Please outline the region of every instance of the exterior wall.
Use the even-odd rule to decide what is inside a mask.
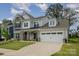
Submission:
[[[41,26],[42,26],[46,24],[47,22],[48,24],[48,19],[44,18],[46,19],[40,20],[42,19],[30,21],[30,27],[34,27],[34,22],[38,22],[40,27]]]
[[[46,32],[63,32],[63,39],[65,38],[68,39],[68,31],[65,29],[59,29],[61,28],[57,29],[59,28],[52,30],[54,29],[43,29],[36,31],[38,39],[38,41],[42,41],[40,40],[41,38],[40,37],[40,33],[48,31]],[[24,32],[19,31],[15,32],[15,34],[18,33],[20,34],[20,40],[21,40],[25,39],[23,37],[23,33],[26,32],[27,32],[27,39],[30,40],[34,40],[33,37],[33,33],[32,32],[34,31],[29,31],[31,30],[27,31],[22,31]],[[16,36],[15,35],[15,37],[16,37]],[[63,41],[64,41],[65,40],[63,40]]]
[[[56,26],[57,22],[56,24],[56,19],[55,18],[53,19],[49,19],[45,17],[46,18],[39,19],[27,20],[22,21],[21,23],[22,27],[19,27],[22,29],[33,28],[34,26],[34,22],[38,22],[40,27],[41,26],[42,26],[46,24],[47,22],[48,24],[50,20],[51,21],[55,20],[55,25],[50,26],[49,24],[49,27]],[[28,22],[28,27],[24,27],[24,23],[25,23]],[[19,29],[20,28],[18,28],[18,29]]]
[[[26,14],[22,16],[26,19],[30,19],[30,17]]]
[[[40,26],[42,26],[46,24],[47,22],[48,24],[49,19],[45,18],[44,19],[40,21]]]
[[[23,36],[23,32],[16,32],[18,33],[14,33],[14,39],[19,40],[24,40]],[[19,38],[16,38],[16,34],[19,34]]]
[[[64,38],[68,39],[68,31],[66,29],[64,32]]]
[[[64,39],[67,39],[65,40],[63,41],[67,43],[68,41],[68,30],[66,28],[64,31]]]
[[[26,20],[22,22],[22,28],[24,29],[29,28],[33,28],[34,26],[34,22],[38,22],[40,27],[41,26],[42,26],[46,24],[47,23],[49,23],[49,21],[54,21],[55,23],[55,24],[51,26],[50,24],[49,27],[53,27],[54,26],[55,27],[57,23],[56,20],[57,19],[52,19],[42,18],[44,19],[40,19],[34,20],[36,19],[30,20]],[[27,22],[28,22],[28,27],[24,27],[24,23]]]
[[[17,32],[18,33],[20,34],[21,31],[14,31],[14,39],[18,39],[16,37]],[[21,40],[21,35],[20,38]]]

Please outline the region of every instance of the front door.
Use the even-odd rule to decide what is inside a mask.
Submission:
[[[24,39],[22,40],[27,40],[27,32],[24,32],[23,37]]]
[[[33,39],[37,41],[38,41],[37,33],[33,33]]]

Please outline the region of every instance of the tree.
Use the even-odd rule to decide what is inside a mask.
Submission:
[[[77,12],[75,10],[68,8],[64,9],[64,11],[65,15],[63,16],[64,18],[69,20],[69,26],[73,25],[76,21],[77,23],[77,17],[73,17],[77,15]]]
[[[46,13],[47,16],[51,18],[55,17],[58,21],[59,17],[61,19],[65,19],[69,20],[69,27],[72,25],[76,22],[77,22],[76,18],[78,18],[73,16],[77,15],[77,12],[75,10],[68,8],[63,8],[63,5],[62,5],[58,3],[55,4],[51,4],[47,10]],[[69,30],[69,29],[68,27],[68,32]],[[68,42],[68,41],[67,40],[67,42]]]
[[[6,28],[2,28],[2,34],[5,39],[6,42],[9,38],[9,34],[7,29]]]
[[[61,18],[63,18],[69,20],[69,24],[71,25],[75,23],[76,22],[76,18],[72,16],[74,16],[78,13],[76,12],[72,9],[68,8],[63,8],[63,5],[59,3],[55,3],[57,4],[51,4],[47,10],[46,13],[46,15],[52,18],[55,17],[56,19]]]
[[[50,15],[48,16],[53,17],[57,18],[62,17],[63,7],[61,4],[57,3],[55,4],[51,4],[47,10],[46,15]]]
[[[5,43],[9,38],[9,34],[7,26],[8,26],[8,22],[11,22],[9,20],[5,19],[2,21],[2,27],[1,31],[2,35],[5,39]]]

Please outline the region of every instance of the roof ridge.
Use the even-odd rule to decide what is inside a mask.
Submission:
[[[34,18],[32,15],[27,12],[23,10],[23,14],[24,13],[33,18]]]

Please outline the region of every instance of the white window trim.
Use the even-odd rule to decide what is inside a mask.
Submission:
[[[50,20],[49,23],[49,27],[55,27],[56,25],[56,20]],[[52,21],[52,25],[51,23]],[[54,25],[53,23],[54,21]]]
[[[23,28],[30,28],[30,22],[28,21],[24,21],[22,27]],[[24,26],[24,23],[28,23],[28,26]]]
[[[29,27],[28,26],[28,22],[25,22],[24,25],[24,27]],[[26,25],[27,23],[27,26]]]

